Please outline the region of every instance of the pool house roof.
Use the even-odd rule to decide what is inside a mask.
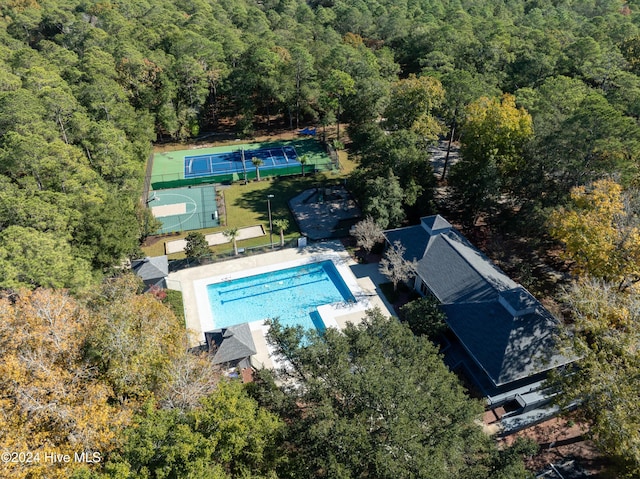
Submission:
[[[205,333],[205,337],[210,350],[215,351],[213,359],[213,364],[225,364],[237,362],[256,354],[256,349],[248,323],[243,323],[231,327],[219,329]]]
[[[417,261],[417,276],[422,283],[441,303],[449,326],[471,358],[484,372],[496,388],[541,374],[576,359],[562,354],[556,341],[560,323],[550,312],[523,287],[511,279],[442,217],[436,215],[421,219],[420,225],[386,231],[385,236],[388,243],[392,244],[398,241],[406,248],[405,259]]]

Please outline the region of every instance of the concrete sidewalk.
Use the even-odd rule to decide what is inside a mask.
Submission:
[[[238,229],[238,235],[235,240],[239,241],[263,236],[266,234],[262,225],[252,226]],[[181,240],[167,241],[165,244],[165,254],[178,253],[184,251],[187,243],[185,239],[179,239]],[[204,236],[210,246],[228,243],[231,241],[221,232],[215,233]]]
[[[394,307],[388,302],[379,286],[380,284],[389,282],[389,280],[379,272],[379,263],[358,264],[354,263],[350,268],[365,293],[369,294],[383,304],[385,308],[381,308],[384,313],[389,316],[394,315]]]

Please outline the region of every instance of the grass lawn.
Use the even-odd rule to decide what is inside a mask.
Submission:
[[[355,170],[357,166],[357,162],[350,157],[347,151],[341,149],[338,153],[340,164],[342,168],[340,172],[340,176],[345,177]]]
[[[267,233],[266,237],[255,238],[238,242],[239,248],[248,248],[268,244],[269,218],[267,200],[267,195],[274,195],[271,202],[272,219],[288,219],[289,227],[285,234],[285,240],[293,239],[299,236],[297,225],[288,207],[288,200],[307,189],[321,186],[338,180],[346,174],[346,167],[352,165],[343,163],[345,171],[337,172],[325,172],[313,175],[264,179],[260,182],[252,181],[245,185],[237,183],[221,190],[225,200],[227,225],[218,227],[200,230],[204,235],[222,231],[231,227],[244,227],[262,224]],[[147,256],[158,256],[164,254],[164,242],[186,237],[189,232],[181,233],[164,237],[153,244],[141,248]],[[212,247],[212,251],[217,254],[231,250],[233,246],[229,243]],[[178,259],[185,256],[181,253],[169,255],[171,259]],[[279,238],[279,232],[274,228],[273,241],[277,242]]]

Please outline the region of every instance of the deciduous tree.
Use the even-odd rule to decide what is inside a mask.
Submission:
[[[358,246],[369,254],[374,246],[384,239],[382,227],[381,229],[370,215],[369,216],[355,224],[351,230],[351,234],[355,237]]]
[[[94,322],[87,340],[87,350],[90,358],[100,372],[101,376],[113,389],[116,399],[122,403],[142,401],[165,386],[173,361],[178,360],[186,351],[186,333],[184,325],[175,316],[169,307],[165,305],[152,294],[139,294],[140,280],[131,273],[107,281],[90,301]]]
[[[411,75],[406,79],[400,80],[392,86],[389,103],[385,111],[386,123],[391,130],[405,129],[413,131],[421,136],[425,141],[430,142],[436,140],[440,134],[444,133],[444,129],[433,113],[443,102],[445,93],[440,81],[430,76],[419,76]]]
[[[83,466],[81,462],[64,463],[46,459],[44,454],[67,454],[73,459],[76,452],[99,451],[104,459],[113,449],[119,430],[130,421],[129,411],[111,403],[112,389],[98,378],[95,369],[83,358],[83,344],[91,324],[91,313],[66,293],[40,289],[34,292],[22,291],[11,300],[6,298],[0,299],[0,419],[0,442],[5,450],[33,454],[31,463],[24,459],[14,463],[3,460],[0,464],[0,475],[9,479],[37,477],[68,478],[75,469]]]
[[[555,385],[564,392],[557,397],[563,406],[579,401],[578,417],[590,423],[592,436],[599,446],[622,465],[623,471],[620,477],[638,477],[640,469],[640,418],[638,414],[637,399],[640,395],[640,332],[640,299],[635,291],[620,291],[617,284],[608,283],[600,279],[582,278],[567,289],[562,297],[567,309],[570,313],[573,325],[565,338],[565,344],[581,358],[571,370],[555,378]]]
[[[571,190],[571,204],[569,208],[559,208],[550,215],[549,222],[551,234],[565,245],[565,257],[574,262],[576,272],[582,276],[591,276],[616,283],[621,291],[640,281],[640,225],[637,218],[637,199],[624,193],[621,186],[612,180],[598,180],[587,187],[577,187]]]
[[[404,254],[406,250],[404,246],[399,241],[395,241],[386,251],[383,258],[381,259],[379,268],[380,272],[392,282],[396,291],[398,283],[409,281],[415,274],[417,263],[415,260],[411,261],[405,259]]]
[[[452,168],[450,180],[458,199],[473,215],[474,223],[480,212],[496,205],[501,193],[510,191],[511,181],[522,172],[524,165],[524,148],[533,135],[531,116],[523,109],[516,107],[515,98],[511,95],[505,95],[500,99],[483,97],[468,106],[462,130],[462,160]]]
[[[167,409],[176,409],[187,411],[200,407],[203,399],[213,393],[224,373],[219,366],[213,364],[211,355],[207,353],[193,353],[185,349],[185,353],[175,357],[167,367],[164,378],[156,394],[160,407]]]

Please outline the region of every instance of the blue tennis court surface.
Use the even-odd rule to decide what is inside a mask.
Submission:
[[[259,167],[260,171],[265,171],[293,166],[300,166],[295,148],[291,146],[284,147],[238,151],[205,155],[188,156],[184,157],[184,178],[194,178],[230,174],[246,175],[247,171],[255,171],[255,167],[252,162],[252,158],[257,157],[264,162]]]

